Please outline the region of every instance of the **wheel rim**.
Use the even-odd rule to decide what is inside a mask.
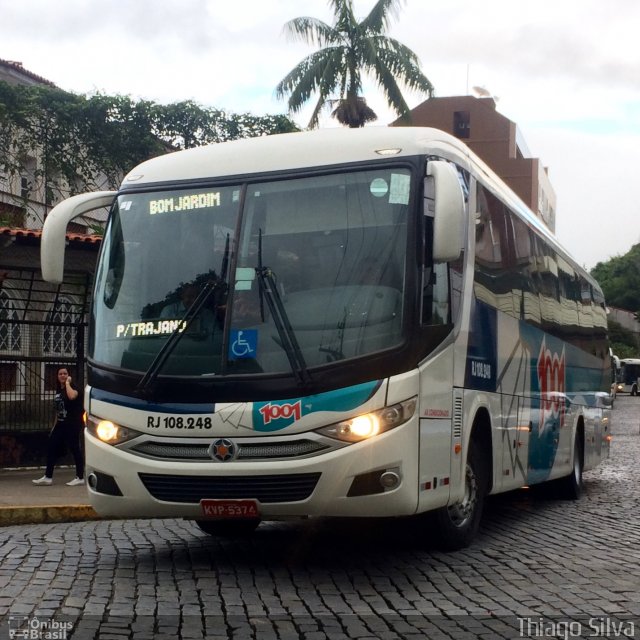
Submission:
[[[579,452],[577,446],[574,451],[574,463],[573,467],[574,479],[577,486],[581,485],[581,472],[582,466]]]
[[[448,508],[449,516],[453,525],[458,528],[463,527],[469,523],[473,516],[478,498],[478,489],[476,476],[471,466],[467,463],[465,477],[465,493],[462,500]]]

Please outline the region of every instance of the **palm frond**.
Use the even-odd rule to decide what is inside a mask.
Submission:
[[[324,68],[318,87],[319,96],[307,127],[314,128],[318,126],[320,112],[327,102],[330,96],[334,91],[341,76],[345,78],[341,70],[344,58],[338,51],[335,51],[333,56],[327,63]],[[344,94],[344,87],[342,84],[340,96]]]
[[[401,6],[405,0],[378,0],[367,16],[360,23],[361,28],[368,33],[378,34],[386,32],[389,28],[391,23],[391,19],[399,16]]]
[[[403,96],[400,88],[393,73],[383,65],[381,64],[376,66],[374,73],[379,86],[385,95],[388,103],[399,116],[404,115],[410,110]]]
[[[293,41],[301,41],[313,45],[322,46],[333,43],[338,35],[335,29],[321,20],[310,17],[299,17],[289,21],[284,25],[283,30],[289,39]]]
[[[410,89],[416,91],[424,93],[430,97],[433,95],[434,89],[433,85],[429,79],[423,74],[417,61],[417,58],[413,52],[402,45],[393,49],[382,48],[378,50],[378,57],[376,63],[376,69],[384,68],[396,79]]]
[[[328,4],[332,9],[335,20],[334,28],[339,31],[346,32],[350,31],[352,26],[357,23],[353,10],[353,5],[352,0],[329,0]]]
[[[340,48],[332,48],[330,49],[323,49],[308,56],[295,67],[276,87],[276,97],[282,98],[289,94],[288,109],[293,112],[298,112],[316,91],[324,92],[333,90],[337,84],[339,76],[335,73],[341,59]]]

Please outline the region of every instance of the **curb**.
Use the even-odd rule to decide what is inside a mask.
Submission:
[[[102,519],[90,505],[44,505],[42,506],[34,506],[22,507],[16,506],[0,507],[0,527],[16,525],[74,522]]]

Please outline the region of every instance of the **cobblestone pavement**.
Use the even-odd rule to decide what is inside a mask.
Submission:
[[[270,523],[262,526],[252,538],[226,542],[201,533],[193,524],[182,520],[110,521],[6,527],[0,530],[0,638],[169,638],[366,639],[593,637],[640,637],[640,489],[636,471],[640,457],[640,398],[618,397],[613,414],[611,459],[585,475],[585,496],[578,502],[559,501],[540,491],[522,491],[490,499],[481,533],[470,549],[445,555],[426,543],[415,521]]]

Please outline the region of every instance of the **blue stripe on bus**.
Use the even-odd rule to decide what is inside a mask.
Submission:
[[[122,395],[93,388],[91,390],[91,399],[105,402],[137,410],[159,413],[182,414],[197,414],[214,413],[215,407],[215,403],[153,403],[145,400]]]

